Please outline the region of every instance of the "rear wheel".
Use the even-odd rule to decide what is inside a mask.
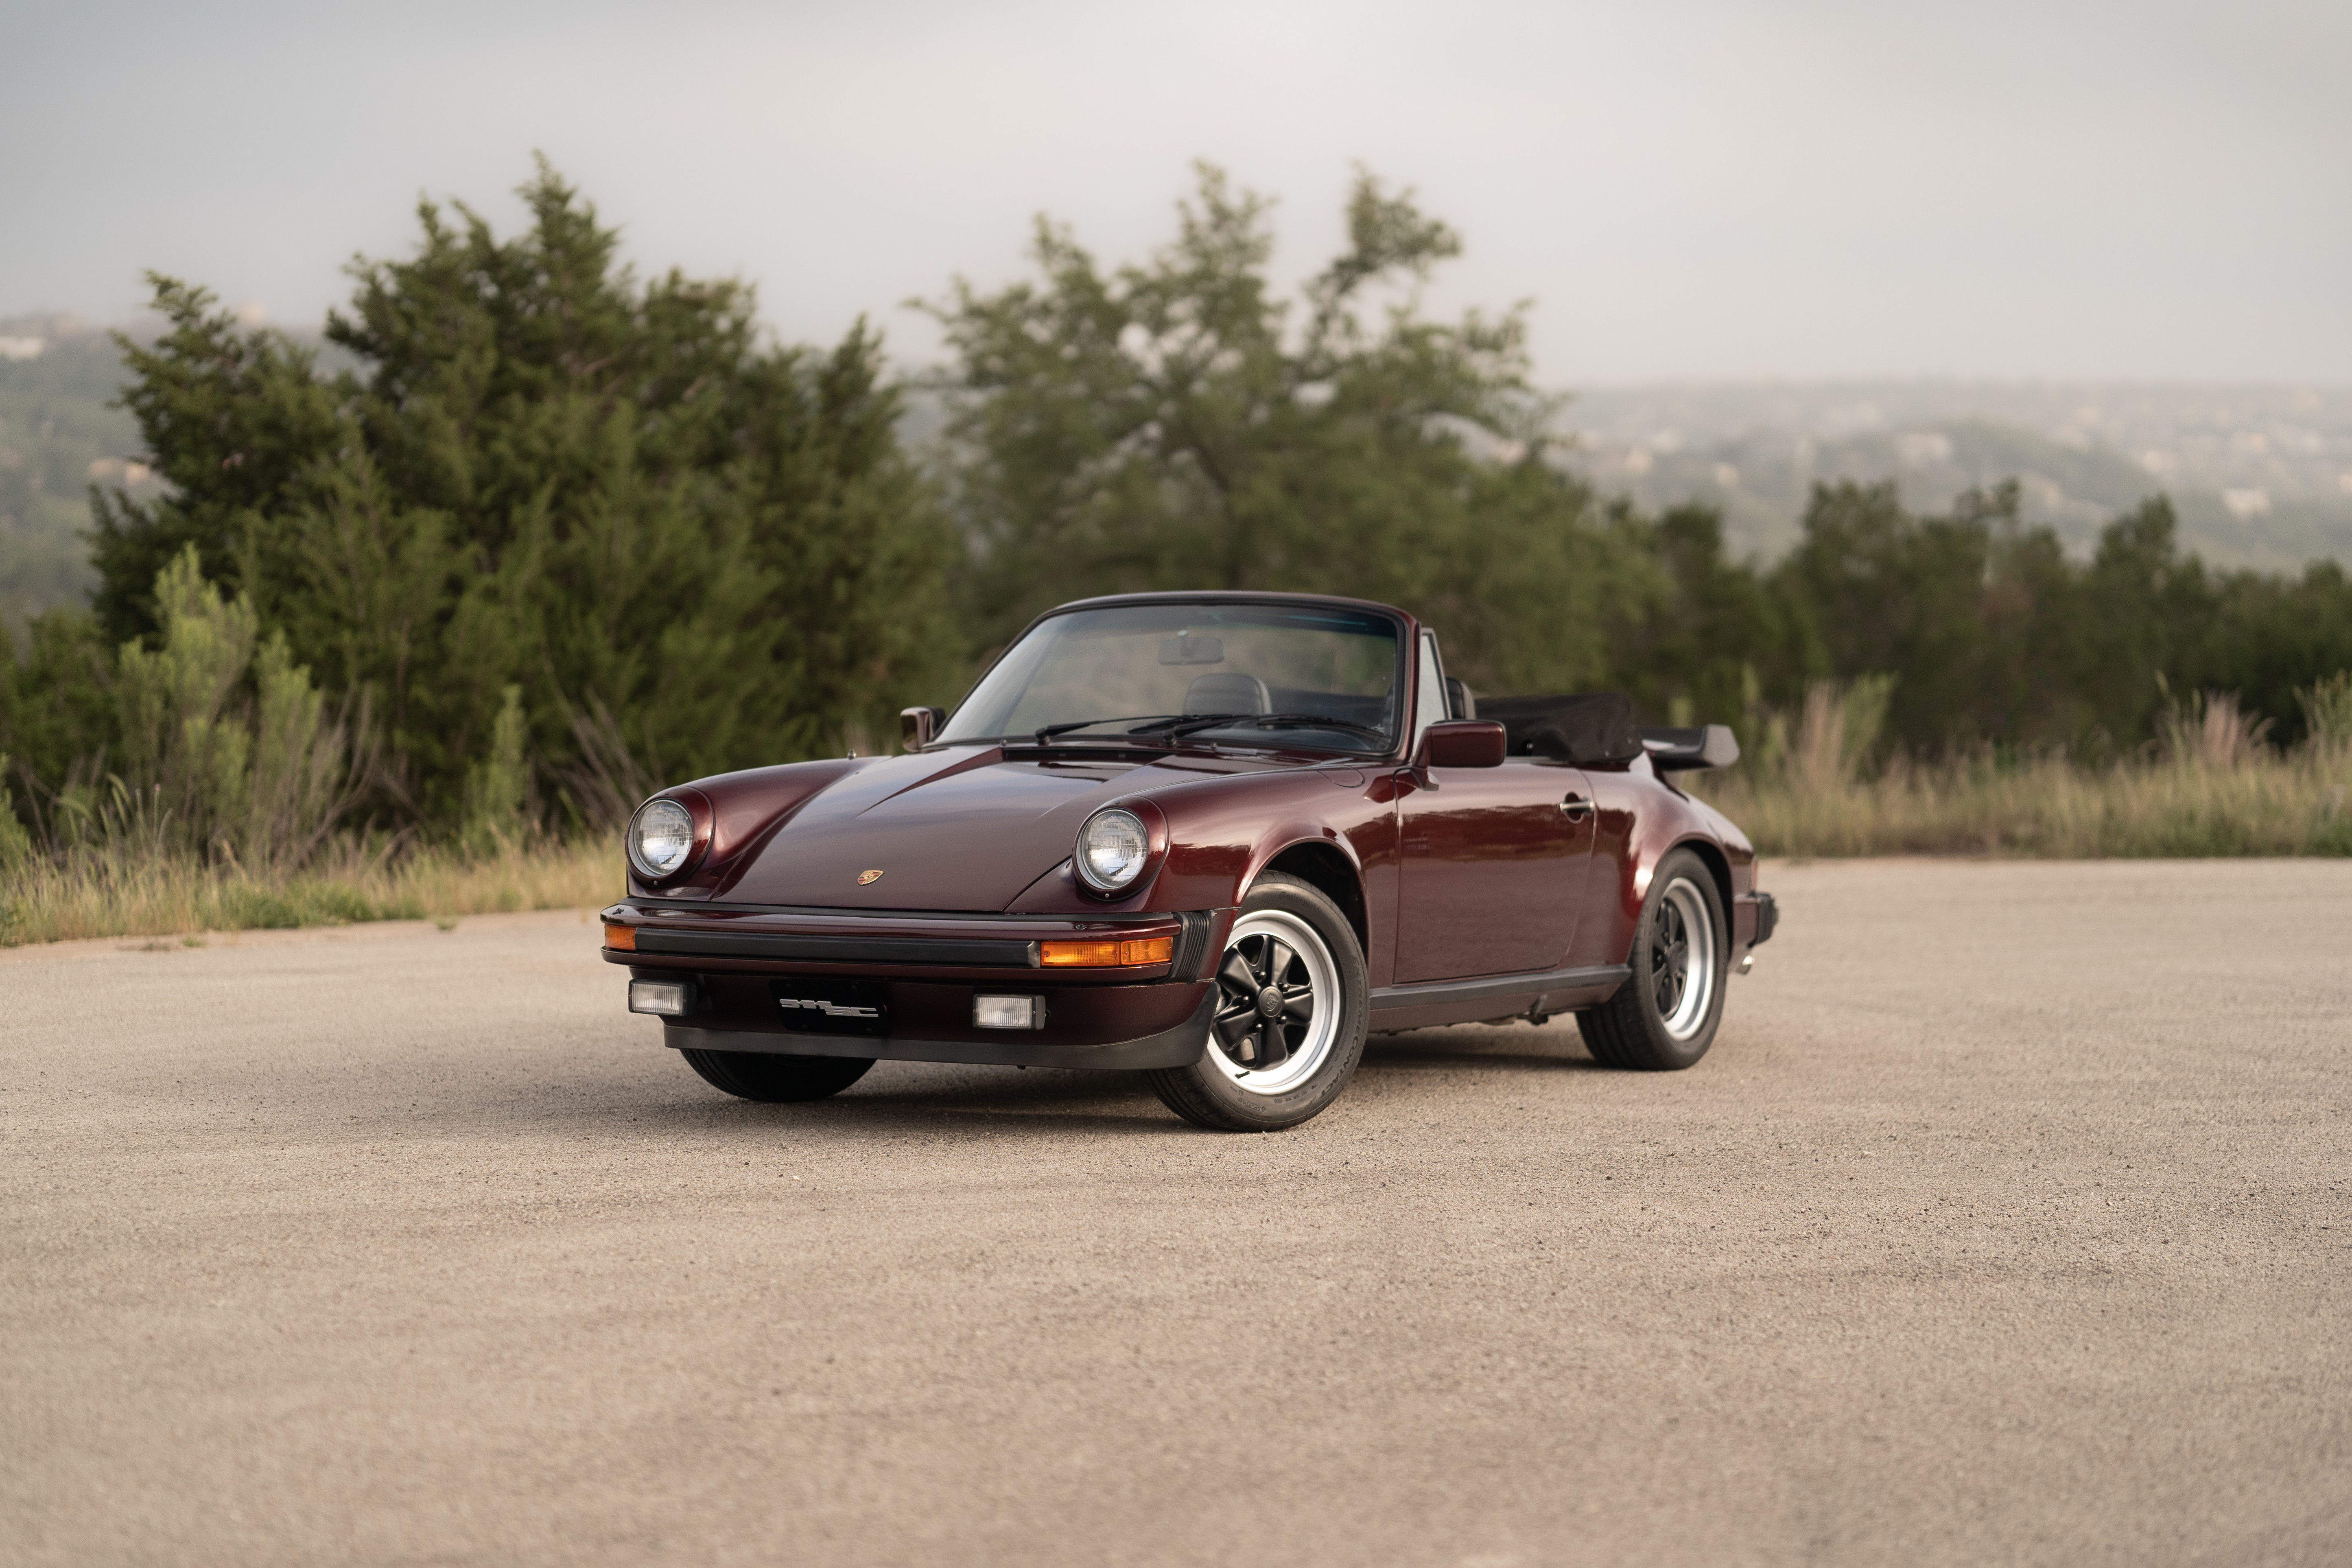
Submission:
[[[1605,1065],[1645,1070],[1676,1070],[1691,1067],[1706,1053],[1719,1024],[1730,948],[1718,887],[1705,864],[1689,850],[1675,850],[1656,867],[1629,958],[1632,976],[1608,1002],[1577,1014],[1580,1031],[1594,1058]]]
[[[1218,994],[1208,1040],[1200,1059],[1189,1067],[1149,1071],[1144,1076],[1166,1106],[1194,1125],[1219,1131],[1269,1131],[1297,1125],[1317,1114],[1340,1094],[1360,1061],[1365,1039],[1369,985],[1352,928],[1327,897],[1309,884],[1281,873],[1267,873],[1252,888],[1239,912],[1216,971]]]
[[[687,1049],[680,1052],[693,1070],[715,1088],[738,1098],[763,1103],[795,1103],[824,1099],[847,1089],[866,1074],[872,1065],[870,1058]]]

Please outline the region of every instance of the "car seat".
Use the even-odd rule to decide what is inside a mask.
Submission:
[[[1188,715],[1231,713],[1265,714],[1274,710],[1269,689],[1261,678],[1241,673],[1218,672],[1201,676],[1190,684],[1181,710]]]

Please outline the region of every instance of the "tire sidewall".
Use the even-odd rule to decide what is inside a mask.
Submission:
[[[1367,1035],[1370,988],[1364,960],[1354,931],[1334,904],[1311,885],[1280,873],[1268,873],[1255,883],[1236,911],[1235,924],[1253,913],[1278,910],[1307,923],[1322,942],[1338,972],[1343,1018],[1326,1060],[1311,1077],[1291,1090],[1276,1095],[1255,1095],[1234,1084],[1207,1058],[1214,1043],[1204,1042],[1202,1058],[1183,1071],[1194,1090],[1233,1123],[1269,1131],[1297,1124],[1321,1111],[1343,1090],[1361,1059]],[[1222,963],[1225,949],[1221,945],[1216,961]]]
[[[1636,935],[1632,965],[1641,1020],[1651,1048],[1669,1068],[1687,1068],[1705,1057],[1721,1023],[1729,963],[1729,932],[1720,892],[1711,873],[1698,857],[1686,850],[1675,850],[1664,857],[1654,874]],[[1701,1026],[1686,1040],[1678,1040],[1667,1031],[1648,980],[1648,953],[1666,890],[1678,879],[1696,887],[1713,927],[1713,955],[1708,1009]]]

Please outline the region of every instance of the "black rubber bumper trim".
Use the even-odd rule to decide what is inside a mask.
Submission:
[[[1756,908],[1756,927],[1749,947],[1759,946],[1770,939],[1777,927],[1777,901],[1771,893],[1759,890],[1751,895]]]
[[[1164,924],[1174,917],[1167,913],[1116,913],[1089,911],[1082,915],[1045,913],[1012,914],[992,910],[952,910],[750,903],[670,899],[649,896],[634,896],[622,900],[613,908],[646,913],[699,915],[710,913],[766,914],[820,917],[851,925],[911,921],[1050,923],[1066,926],[1077,920],[1087,925],[1118,924],[1136,925]]]
[[[1009,1030],[1004,1041],[936,1041],[759,1031],[715,1030],[664,1024],[665,1045],[679,1049],[866,1058],[870,1059],[1131,1070],[1187,1066],[1201,1058],[1218,994],[1213,985],[1190,1020],[1172,1029],[1142,1038],[1097,1046],[1049,1046],[1020,1040]]]
[[[1189,981],[1199,978],[1206,960],[1211,917],[1207,911],[1186,911],[1178,916],[1183,923],[1183,930],[1177,942],[1170,972],[1171,978]]]
[[[635,952],[678,956],[812,961],[886,964],[925,964],[962,967],[1039,967],[1040,960],[1037,942],[784,934],[744,934],[692,931],[669,931],[642,925],[636,930]]]
[[[1495,976],[1465,981],[1427,983],[1377,988],[1370,994],[1370,1011],[1375,1016],[1383,1012],[1560,991],[1583,990],[1620,984],[1631,976],[1631,969],[1623,964]]]

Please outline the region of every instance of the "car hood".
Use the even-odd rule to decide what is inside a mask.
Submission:
[[[1178,753],[1150,763],[1076,757],[1010,758],[989,747],[875,759],[816,792],[752,847],[711,894],[728,902],[850,909],[995,911],[1013,904],[1034,883],[1070,857],[1077,828],[1100,805],[1145,789],[1296,764]]]

